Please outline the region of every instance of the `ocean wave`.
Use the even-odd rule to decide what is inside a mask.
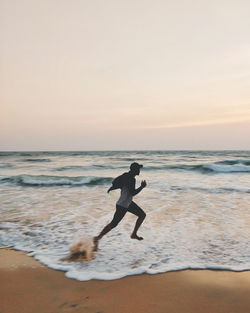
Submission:
[[[49,159],[36,159],[26,158],[28,159],[23,159],[19,161],[26,162],[51,162],[51,160]]]
[[[65,166],[53,169],[55,171],[59,171],[74,170],[86,170],[87,167],[85,166],[76,166],[78,165],[74,166],[73,165],[71,166]]]
[[[116,159],[116,160],[118,159],[120,161],[127,161],[132,163],[133,162],[146,161],[150,159],[150,155],[149,158],[141,157],[135,157],[137,158],[133,157],[134,158],[126,157],[120,157],[116,158],[118,157],[114,157],[111,159]]]
[[[217,163],[206,164],[202,165],[202,168],[209,171],[220,173],[225,173],[242,172],[250,172],[250,166],[242,163],[237,163],[230,165],[222,163],[219,163],[215,162]]]
[[[31,157],[36,156],[47,155],[52,154],[48,151],[41,152],[39,151],[28,152],[14,151],[1,151],[0,153],[0,157],[13,156],[20,156]]]
[[[180,164],[154,165],[150,165],[144,164],[143,171],[160,171],[171,170],[198,171],[205,174],[208,173],[222,173],[245,172],[250,172],[250,161],[242,161],[238,162],[234,161],[219,161],[219,162],[200,164]],[[84,170],[88,170],[88,171],[97,169],[102,170],[106,169],[109,170],[128,170],[128,166],[124,165],[114,165],[106,164],[108,165],[96,164],[86,166],[76,165],[70,165],[52,169],[54,171],[58,171],[77,170],[75,171]]]
[[[223,173],[244,172],[250,172],[250,162],[248,161],[242,160],[236,161],[238,160],[232,161],[234,160],[224,160],[226,161],[221,161],[212,163],[198,164],[193,165],[183,164],[177,164],[157,166],[146,166],[142,169],[145,170],[178,170],[195,171],[199,171],[204,173],[208,172]]]
[[[6,184],[24,186],[30,186],[37,187],[48,186],[46,187],[55,186],[81,186],[88,185],[86,186],[95,185],[103,185],[111,182],[113,178],[107,177],[82,176],[73,177],[63,176],[34,175],[18,175],[14,176],[0,176],[0,184]]]
[[[202,165],[195,165],[177,164],[170,164],[170,165],[152,166],[146,166],[148,165],[143,166],[143,170],[147,171],[158,170],[194,170],[201,169],[202,167]]]
[[[13,165],[9,163],[1,163],[0,166],[0,168],[9,168],[13,167]]]
[[[248,165],[250,165],[250,161],[248,160],[242,160],[236,159],[238,160],[225,160],[216,162],[216,164],[220,164],[231,165],[242,164],[250,166]]]
[[[190,187],[174,186],[170,186],[170,190],[173,190],[186,192],[190,192],[190,190],[201,192],[209,193],[214,194],[234,193],[250,193],[250,189],[244,188],[230,188],[224,187],[226,188],[221,187],[217,188],[213,188],[195,187]]]
[[[118,166],[106,165],[102,165],[95,164],[93,165],[86,166],[76,165],[72,165],[60,167],[52,169],[54,171],[59,171],[76,170],[88,170],[101,169],[99,170],[105,169],[109,169],[107,170],[114,169],[123,169],[128,167],[126,166]]]

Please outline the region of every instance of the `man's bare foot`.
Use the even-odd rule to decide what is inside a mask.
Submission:
[[[131,237],[131,239],[143,240],[143,237],[140,237],[134,234],[132,234]]]
[[[97,251],[98,249],[98,244],[99,240],[98,237],[93,237],[93,241],[94,245],[93,251]]]

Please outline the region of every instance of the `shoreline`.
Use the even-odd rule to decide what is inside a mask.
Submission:
[[[0,251],[0,273],[1,283],[0,292],[1,296],[0,303],[0,313],[60,313],[64,312],[109,313],[227,313],[250,313],[250,271],[238,272],[218,270],[185,270],[151,275],[145,274],[130,276],[115,280],[103,281],[99,280],[79,281],[65,277],[65,272],[48,268],[23,252],[3,247]]]

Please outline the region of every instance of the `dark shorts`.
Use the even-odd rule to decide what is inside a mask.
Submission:
[[[120,222],[127,212],[129,212],[139,217],[145,217],[146,215],[145,213],[136,203],[132,202],[127,209],[121,206],[117,205],[116,206],[116,211],[110,224],[114,227],[118,225],[119,221]]]

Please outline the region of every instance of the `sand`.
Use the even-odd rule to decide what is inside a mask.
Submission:
[[[127,277],[112,281],[92,281],[82,282],[66,278],[63,272],[49,269],[21,252],[8,249],[0,249],[0,313],[62,313],[66,312],[83,313],[210,313],[250,313],[250,271],[241,272],[198,270],[190,270],[153,275],[140,275]]]

